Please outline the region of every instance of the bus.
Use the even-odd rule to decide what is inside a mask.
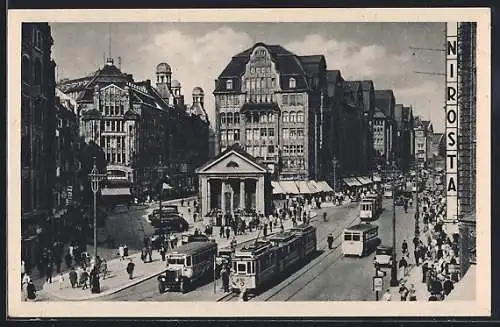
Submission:
[[[190,242],[173,249],[167,256],[167,268],[164,274],[158,275],[158,288],[160,293],[164,293],[166,289],[178,290],[185,293],[193,287],[196,282],[210,274],[213,274],[217,252],[217,243],[210,241],[205,242]]]
[[[368,254],[381,244],[381,240],[378,236],[378,231],[379,227],[377,225],[366,223],[362,223],[350,227],[345,229],[343,233],[342,250],[344,256],[357,256],[362,257]]]

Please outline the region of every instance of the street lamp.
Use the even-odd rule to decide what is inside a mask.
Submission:
[[[392,215],[393,238],[392,243],[393,243],[392,256],[393,258],[391,268],[391,273],[390,286],[393,287],[398,286],[397,270],[396,249],[396,221],[395,206],[396,190],[396,186],[395,182],[396,178],[395,173],[395,160],[393,160],[392,165],[392,186],[393,192]]]
[[[90,174],[89,174],[91,182],[91,188],[94,195],[93,207],[94,223],[93,221],[94,227],[94,260],[98,259],[97,258],[97,207],[96,205],[97,199],[96,195],[99,190],[99,182],[105,179],[106,178],[106,174],[99,174],[94,157],[94,163],[93,168]]]
[[[333,168],[333,189],[335,193],[336,191],[336,169],[338,162],[338,161],[335,155],[334,154],[332,162]]]

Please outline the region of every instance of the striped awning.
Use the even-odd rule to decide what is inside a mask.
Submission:
[[[131,195],[130,188],[103,188],[101,192],[101,195],[104,196],[118,196]]]
[[[368,177],[360,176],[358,177],[357,178],[357,179],[360,183],[362,185],[367,185],[372,183],[372,182]]]
[[[286,193],[282,187],[279,182],[275,181],[271,181],[271,183],[273,190],[273,194],[284,194]]]
[[[300,194],[300,192],[296,185],[294,181],[280,181],[279,183],[286,194]]]

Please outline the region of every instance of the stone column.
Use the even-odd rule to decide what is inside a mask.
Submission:
[[[210,179],[207,178],[206,181],[206,205],[207,203],[205,212],[211,211],[209,210],[213,209],[211,207],[211,188]]]
[[[226,187],[225,180],[221,180],[221,209],[224,215],[225,211],[225,189]]]
[[[240,182],[240,208],[243,209],[245,208],[245,181],[243,178]]]
[[[264,201],[264,182],[263,177],[259,177],[256,184],[256,208],[257,212],[261,211],[261,213],[265,214]]]
[[[207,201],[208,197],[207,182],[207,178],[205,177],[200,177],[200,181],[199,181],[201,200],[202,216],[205,216],[209,209],[208,206]]]

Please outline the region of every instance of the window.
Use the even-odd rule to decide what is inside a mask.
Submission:
[[[240,139],[240,133],[239,129],[235,129],[234,132],[234,141],[239,141]]]
[[[304,116],[303,112],[299,111],[298,113],[297,111],[297,122],[304,122]]]
[[[302,128],[298,128],[300,129],[296,129],[296,133],[297,137],[298,137],[300,138],[304,136],[304,132]]]
[[[290,138],[296,138],[297,134],[296,131],[296,129],[290,129]]]
[[[234,119],[233,117],[234,121],[234,124],[239,124],[240,122],[240,120],[239,113],[234,113]]]
[[[22,67],[21,65],[22,73],[22,80],[27,83],[30,83],[31,81],[31,62],[28,56],[27,55],[23,55],[22,58]]]
[[[295,88],[296,86],[296,82],[295,77],[294,79],[293,77],[289,79],[289,88]]]
[[[260,122],[262,123],[266,123],[267,121],[267,114],[265,113],[261,113],[260,116]]]
[[[259,121],[259,115],[257,114],[253,114],[252,117],[253,117],[252,120],[253,123],[258,123]]]
[[[297,145],[297,153],[299,154],[303,154],[303,145]]]
[[[303,98],[302,94],[297,94],[296,97],[296,105],[303,105]]]
[[[34,75],[34,84],[37,85],[41,85],[42,79],[42,66],[41,62],[38,58],[35,60]]]
[[[221,113],[220,116],[220,121],[221,125],[227,124],[226,123],[226,115],[225,113]]]
[[[274,145],[270,145],[269,147],[268,145],[268,153],[270,154],[274,154],[274,149],[275,149]]]
[[[261,128],[260,131],[260,136],[262,137],[266,137],[267,135],[267,129],[263,128]]]
[[[295,123],[296,121],[296,117],[295,112],[291,111],[293,112],[290,112],[290,116],[289,118],[291,123]]]
[[[289,116],[288,112],[283,112],[283,116],[282,117],[283,123],[285,123],[289,122]]]
[[[232,124],[233,122],[233,114],[231,113],[227,113],[226,116],[226,123],[228,124]]]
[[[287,94],[283,94],[282,97],[282,104],[284,105],[288,105],[289,103],[289,96]]]
[[[286,129],[286,128],[282,130],[283,138],[284,139],[288,139],[290,134],[289,133],[289,129]]]
[[[233,81],[231,80],[227,80],[226,83],[226,89],[228,90],[232,90],[233,88]]]
[[[253,138],[252,129],[248,129],[248,128],[244,131],[246,132],[245,137],[246,135],[246,140],[252,140]]]
[[[275,133],[274,135],[274,130],[273,128],[269,128],[268,131],[268,136],[270,137],[274,137]]]
[[[268,116],[268,122],[273,123],[274,121],[274,115],[273,113],[269,113]]]
[[[360,235],[358,234],[353,234],[353,236],[352,240],[355,241],[360,241]]]
[[[234,105],[239,105],[240,104],[239,97],[240,96],[235,96],[234,99]]]
[[[352,234],[350,233],[344,233],[344,240],[347,241],[353,240],[352,239]]]

